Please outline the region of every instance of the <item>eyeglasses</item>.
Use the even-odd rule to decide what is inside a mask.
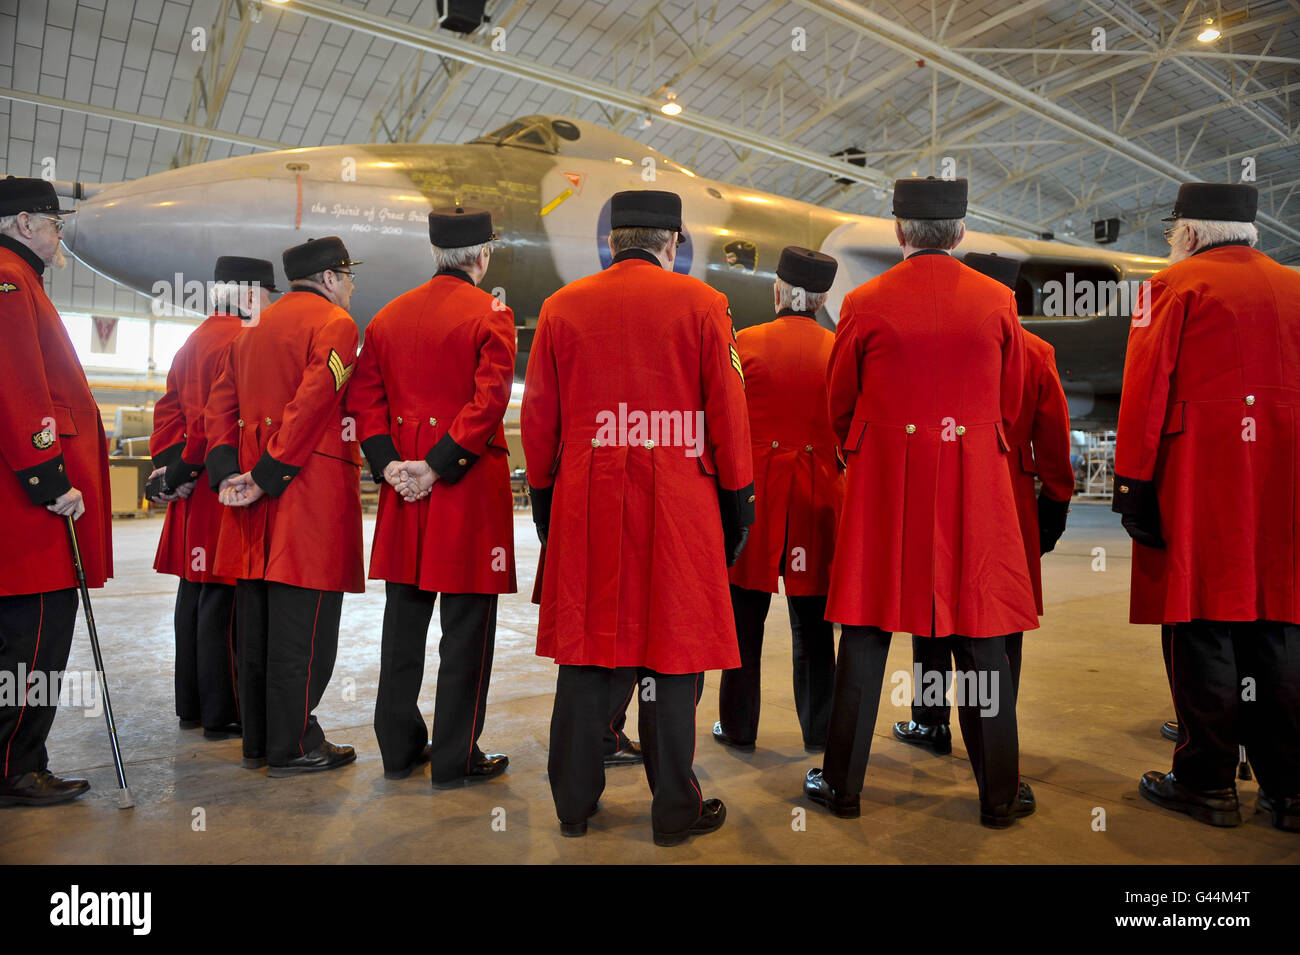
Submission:
[[[350,270],[333,270],[336,274],[348,276],[349,279],[354,286],[357,284],[355,278],[355,273]]]
[[[1173,238],[1177,231],[1181,223],[1175,223],[1175,225],[1163,231],[1164,238],[1168,245],[1173,245]]]
[[[64,230],[64,225],[63,220],[59,217],[36,213],[38,214],[30,214],[35,215],[40,218],[46,219],[55,223],[55,229],[58,234],[62,234]]]

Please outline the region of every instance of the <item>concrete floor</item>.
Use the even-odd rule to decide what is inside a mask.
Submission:
[[[90,778],[93,790],[72,804],[44,809],[0,809],[0,863],[405,863],[456,862],[503,863],[791,862],[796,863],[1300,863],[1300,840],[1253,814],[1255,783],[1240,785],[1247,824],[1235,830],[1214,829],[1142,801],[1136,783],[1146,769],[1168,769],[1172,747],[1157,735],[1170,710],[1157,629],[1126,624],[1130,548],[1115,518],[1101,505],[1079,504],[1072,509],[1070,530],[1043,566],[1048,610],[1041,629],[1026,636],[1020,719],[1022,773],[1037,792],[1038,813],[999,833],[979,826],[974,782],[959,739],[951,757],[936,757],[893,740],[889,725],[908,711],[882,700],[860,820],[837,820],[801,797],[801,777],[821,758],[804,754],[793,708],[788,617],[774,601],[766,638],[763,718],[757,752],[737,755],[708,738],[716,714],[718,673],[709,674],[698,720],[697,772],[706,795],[725,799],[729,816],[722,831],[671,850],[651,842],[648,793],[641,768],[611,769],[601,807],[585,840],[560,837],[546,778],[547,738],[556,668],[533,653],[537,609],[529,603],[538,549],[528,514],[516,515],[520,593],[502,600],[483,746],[512,758],[506,776],[457,791],[432,792],[427,769],[402,782],[385,782],[371,724],[378,672],[383,583],[344,599],[338,663],[318,715],[331,740],[357,746],[359,761],[348,769],[279,781],[239,767],[240,741],[205,742],[199,732],[178,730],[172,695],[174,581],[150,569],[161,521],[154,519],[115,522],[117,578],[93,598],[135,809],[120,812],[103,719],[61,707],[50,738],[51,769]],[[421,705],[431,718],[438,632],[435,613]],[[888,671],[910,670],[910,640],[900,635],[893,643]],[[92,666],[81,618],[69,669]]]

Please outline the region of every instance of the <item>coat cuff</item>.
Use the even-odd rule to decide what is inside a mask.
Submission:
[[[160,468],[168,469],[175,465],[181,458],[185,443],[182,441],[162,450],[158,453],[152,456],[152,464],[155,469]]]
[[[16,475],[25,490],[32,504],[40,506],[47,505],[73,488],[67,476],[62,454],[54,458],[32,467],[16,471]]]
[[[1113,512],[1128,515],[1143,513],[1154,504],[1156,497],[1154,483],[1150,481],[1144,481],[1123,477],[1117,473],[1114,478],[1114,488],[1111,508]]]
[[[361,449],[370,467],[375,484],[384,484],[384,472],[389,463],[402,460],[389,433],[382,433],[369,438],[361,442]]]
[[[265,452],[251,471],[252,480],[269,496],[276,497],[283,493],[291,481],[301,469],[282,462],[271,456],[269,452]]]
[[[755,486],[752,482],[745,487],[734,491],[719,488],[718,493],[720,509],[724,532],[731,536],[739,533],[740,529],[748,527],[756,521],[755,496]]]
[[[426,455],[425,460],[438,475],[439,479],[449,484],[453,484],[460,480],[480,456],[470,452],[451,438],[450,434],[445,434]]]
[[[210,486],[213,491],[217,491],[222,481],[226,478],[239,473],[238,453],[234,445],[220,445],[213,448],[208,454],[205,460],[206,469],[208,473]]]
[[[178,457],[176,461],[166,467],[165,480],[167,487],[173,490],[186,483],[196,481],[204,469],[204,464],[192,464]]]
[[[1044,553],[1052,551],[1065,530],[1070,501],[1057,501],[1040,492],[1037,499],[1037,509],[1040,543],[1040,552]]]

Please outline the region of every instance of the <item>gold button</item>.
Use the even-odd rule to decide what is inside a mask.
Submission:
[[[264,419],[264,421],[267,426],[271,426],[272,424],[272,420],[269,416]]]
[[[1249,406],[1253,405],[1255,402],[1255,396],[1251,395],[1247,395],[1245,399],[1245,403]]]
[[[429,417],[429,425],[434,427],[437,423],[437,419],[433,417]]]
[[[600,446],[600,442],[598,438],[591,438],[591,447],[595,448]]]
[[[779,447],[779,443],[778,441],[774,441],[771,443],[771,447],[775,449]]]
[[[403,423],[403,418],[399,415],[396,419],[396,423],[399,424],[399,425]]]
[[[965,426],[958,425],[956,429],[956,433],[960,436],[965,434],[966,430]]]
[[[917,427],[913,424],[907,424],[905,429],[906,433],[911,434],[915,433]]]
[[[64,467],[62,463],[57,466],[57,471],[61,473],[64,471]]]
[[[655,445],[653,440],[645,440],[644,447],[649,450],[649,449],[653,449]]]
[[[755,495],[751,495],[747,498],[749,503],[753,503],[755,500]]]
[[[1125,485],[1121,485],[1119,489],[1120,493],[1126,494],[1130,492],[1129,486]]]
[[[39,485],[39,477],[35,476],[29,477],[29,485]]]
[[[807,452],[812,452],[814,447],[810,444],[805,446],[804,450]]]
[[[291,480],[291,476],[289,475],[285,475],[281,478],[285,482],[287,482]]]
[[[196,477],[198,473],[196,470],[192,470],[190,473],[191,478],[192,477]]]
[[[237,423],[240,428],[244,427],[245,423],[243,419],[241,419],[243,418],[239,419]]]
[[[462,458],[458,460],[459,466],[466,466],[468,462],[466,458]]]

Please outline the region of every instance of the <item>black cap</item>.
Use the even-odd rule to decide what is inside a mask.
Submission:
[[[60,201],[52,184],[44,179],[16,177],[11,175],[0,181],[0,216],[10,216],[23,212],[56,215],[65,215],[75,213],[76,209],[60,209]]]
[[[611,200],[611,229],[638,227],[642,228],[661,229],[677,232],[680,239],[685,239],[681,234],[682,226],[681,197],[671,192],[655,190],[631,190],[616,193]]]
[[[338,271],[364,263],[351,260],[342,240],[336,236],[328,236],[321,239],[310,239],[304,243],[284,251],[282,259],[286,276],[290,282],[327,270]]]
[[[281,292],[274,284],[275,280],[273,264],[267,260],[237,256],[219,256],[214,271],[214,281],[218,283],[230,283],[257,284],[262,288],[271,292]]]
[[[782,250],[777,269],[777,275],[781,280],[794,287],[801,288],[810,293],[822,293],[829,290],[837,272],[838,264],[835,258],[820,252],[796,246],[788,246]]]
[[[458,207],[434,209],[428,216],[430,242],[437,247],[447,249],[481,245],[499,237],[494,231],[490,212],[478,209]]]
[[[995,253],[979,253],[973,252],[965,255],[962,261],[969,267],[988,276],[1009,287],[1014,289],[1020,268],[1020,261],[1000,256]]]
[[[1221,221],[1254,222],[1258,204],[1258,192],[1255,186],[1247,184],[1215,183],[1196,182],[1181,184],[1172,214],[1161,221],[1171,221],[1184,218]]]
[[[893,216],[902,219],[959,219],[965,217],[967,210],[968,182],[965,178],[953,179],[937,179],[932,176],[923,179],[907,178],[895,180],[893,199]]]

